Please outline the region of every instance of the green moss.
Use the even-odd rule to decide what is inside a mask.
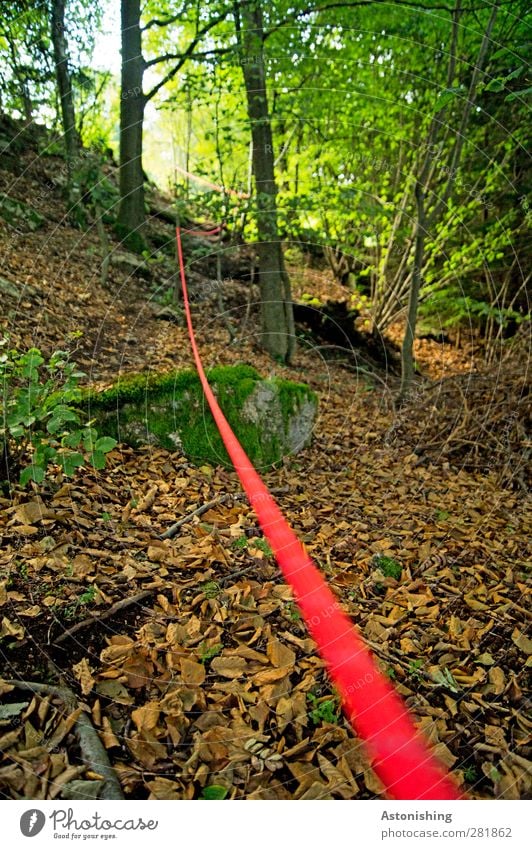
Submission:
[[[402,572],[402,567],[395,559],[382,555],[375,555],[373,562],[378,569],[383,573],[385,577],[391,577],[396,580],[400,580]]]
[[[294,411],[303,404],[306,400],[315,400],[316,396],[309,388],[306,384],[298,383],[284,380],[280,378],[274,378],[272,382],[276,385],[278,389],[284,423],[287,425],[290,418]]]
[[[165,374],[149,373],[126,376],[110,389],[99,393],[88,390],[83,395],[82,406],[88,417],[96,421],[100,430],[121,441],[134,445],[155,443],[172,450],[180,446],[186,455],[193,460],[230,466],[230,461],[203,393],[199,378],[194,371],[180,371]],[[247,421],[241,411],[262,378],[252,366],[241,364],[236,366],[219,366],[207,371],[207,377],[228,421],[252,462],[262,467],[269,466],[281,459],[283,451],[278,432],[256,422]],[[287,433],[290,417],[305,400],[316,398],[306,385],[275,379],[276,395],[281,406],[283,427]]]
[[[145,238],[137,231],[130,231],[128,227],[115,220],[113,225],[113,229],[125,248],[126,248],[134,253],[142,254],[148,247]]]

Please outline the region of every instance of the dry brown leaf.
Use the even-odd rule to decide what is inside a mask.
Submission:
[[[223,656],[214,657],[211,661],[211,670],[216,674],[229,679],[236,679],[242,676],[247,667],[246,659],[236,656]]]
[[[451,769],[458,760],[445,743],[440,742],[432,747],[432,751],[435,757],[439,760],[446,766]]]
[[[295,652],[276,639],[273,639],[268,642],[267,649],[267,656],[274,667],[282,667],[293,668],[296,658]]]
[[[187,658],[180,658],[181,674],[183,680],[185,684],[199,686],[203,684],[205,680],[206,674],[205,666],[201,663],[196,662]]]
[[[120,746],[120,743],[112,728],[110,721],[108,717],[104,716],[102,719],[103,730],[100,732],[100,736],[104,745],[106,749],[109,749]]]
[[[0,639],[5,637],[14,638],[17,640],[23,640],[25,635],[25,631],[23,627],[14,623],[7,617],[3,617],[0,626]]]
[[[253,676],[253,681],[255,685],[259,686],[276,682],[283,680],[294,668],[283,667],[269,670],[260,671]]]
[[[532,640],[528,637],[521,631],[516,627],[512,633],[512,640],[517,647],[524,653],[528,656],[532,654]]]
[[[490,669],[488,673],[488,679],[489,683],[483,688],[483,693],[492,693],[496,695],[501,695],[504,691],[506,684],[506,680],[504,672],[500,667],[496,666]]]
[[[485,725],[484,728],[485,739],[487,744],[496,748],[502,753],[507,750],[507,746],[504,729],[499,726],[489,725]]]
[[[87,696],[92,690],[95,683],[87,658],[83,657],[77,664],[72,667],[75,676],[80,683],[82,694]]]
[[[132,711],[131,717],[139,732],[145,733],[153,731],[157,725],[161,711],[159,701],[150,702]]]
[[[40,498],[35,499],[35,500],[18,505],[15,511],[15,515],[18,521],[23,525],[32,525],[46,517],[48,510]]]

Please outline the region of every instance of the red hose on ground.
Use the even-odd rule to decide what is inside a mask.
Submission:
[[[460,799],[460,793],[418,734],[407,710],[389,682],[379,670],[368,649],[349,618],[341,611],[338,601],[290,527],[242,448],[222,412],[207,380],[194,336],[185,275],[180,230],[178,226],[176,233],[183,297],[193,355],[204,393],[229,455],[287,582],[291,586],[308,628],[327,667],[329,675],[341,698],[344,711],[351,724],[365,745],[372,767],[392,797],[408,800],[429,799]]]

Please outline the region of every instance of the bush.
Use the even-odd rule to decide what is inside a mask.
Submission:
[[[5,461],[5,475],[20,473],[20,484],[25,485],[30,481],[43,482],[49,464],[58,464],[66,476],[72,476],[78,467],[90,463],[96,470],[105,467],[106,455],[117,443],[115,439],[105,436],[100,438],[90,422],[83,423],[82,414],[76,406],[81,398],[80,380],[85,377],[65,351],[55,351],[47,362],[38,348],[32,348],[24,352],[8,348],[9,340],[5,337],[0,343],[0,365],[1,399],[0,442]]]

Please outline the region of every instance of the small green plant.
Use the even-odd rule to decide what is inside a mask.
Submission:
[[[92,585],[84,590],[73,602],[65,607],[63,612],[65,619],[74,619],[80,607],[88,606],[94,602],[96,598],[97,592],[96,588]]]
[[[223,649],[223,644],[219,643],[208,647],[204,641],[199,645],[200,662],[204,664],[215,657],[219,655]]]
[[[215,598],[219,595],[220,591],[220,587],[217,582],[213,581],[207,581],[201,585],[201,589],[206,598],[211,599]]]
[[[18,572],[20,576],[23,580],[27,580],[28,578],[28,566],[26,562],[20,562],[18,565]]]
[[[319,308],[323,307],[323,303],[316,297],[309,293],[302,293],[301,298],[302,302],[307,305],[312,307]]]
[[[292,621],[296,622],[301,620],[301,614],[296,604],[292,602],[288,602],[286,606],[286,611],[289,617]]]
[[[80,380],[85,376],[69,358],[68,351],[55,351],[47,362],[38,348],[32,348],[24,352],[7,348],[9,339],[5,337],[0,343],[0,370],[1,394],[0,447],[3,443],[7,467],[20,473],[20,484],[25,485],[30,481],[42,484],[49,464],[58,464],[66,476],[72,476],[79,466],[90,464],[97,469],[105,468],[106,454],[118,444],[115,439],[106,436],[100,437],[89,421],[83,424],[81,412],[76,407],[81,398]]]
[[[417,659],[416,661],[411,661],[408,667],[407,671],[410,676],[416,680],[420,680],[422,676],[420,671],[423,664],[423,659]]]
[[[383,573],[385,577],[390,577],[396,580],[400,580],[402,572],[402,566],[394,559],[384,555],[376,555],[373,559],[373,565]]]
[[[90,604],[95,601],[96,595],[96,589],[92,584],[78,597],[77,602],[78,606],[86,605]]]
[[[228,792],[227,788],[220,785],[211,785],[204,788],[203,789],[201,797],[202,800],[224,800],[227,796]]]
[[[471,765],[464,769],[463,776],[464,774],[464,779],[470,783],[474,783],[477,780],[478,776],[475,766]]]
[[[246,548],[248,544],[248,540],[246,536],[242,535],[234,540],[232,543],[232,548],[237,549],[244,549]]]
[[[258,539],[254,539],[252,545],[256,548],[263,552],[267,557],[272,556],[273,552],[270,546],[265,539],[256,538]]]
[[[324,722],[332,724],[337,724],[340,716],[339,700],[333,696],[325,698],[318,698],[314,693],[310,692],[307,695],[307,699],[313,708],[309,713],[312,723],[317,726]]]

